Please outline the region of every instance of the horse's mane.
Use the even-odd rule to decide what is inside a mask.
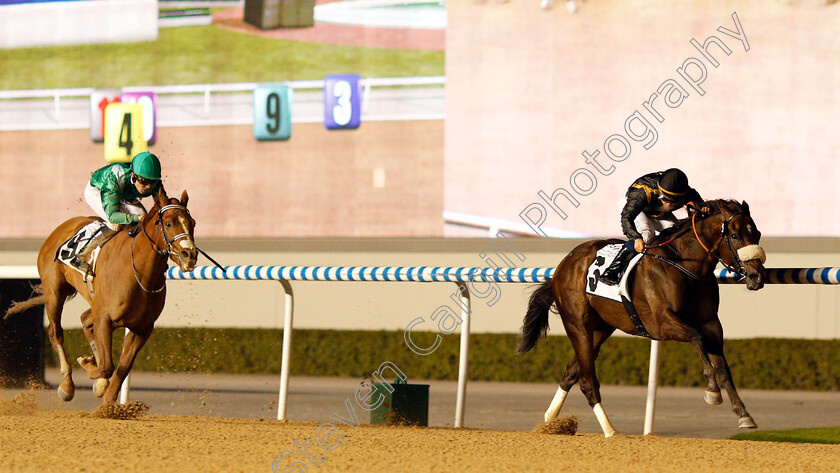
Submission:
[[[162,207],[158,203],[157,194],[160,193],[163,195],[164,199],[167,203],[171,203],[172,199],[168,196],[164,188],[161,182],[159,189],[150,195],[153,197],[153,206],[149,209],[149,213],[154,213],[152,212],[158,210]]]
[[[699,217],[695,220],[701,221],[715,215],[723,213],[724,209],[733,214],[745,214],[749,215],[749,209],[744,207],[736,201],[731,199],[719,199],[706,201],[701,205],[708,205],[711,209],[711,213],[704,217]],[[680,235],[687,229],[691,227],[691,218],[687,218],[679,221],[673,226],[664,230],[658,235],[654,241],[667,241],[676,235]]]

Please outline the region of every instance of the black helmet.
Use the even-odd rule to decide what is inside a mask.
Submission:
[[[663,172],[659,178],[658,187],[662,194],[669,197],[680,197],[686,195],[690,188],[689,188],[687,176],[680,169],[672,168]]]

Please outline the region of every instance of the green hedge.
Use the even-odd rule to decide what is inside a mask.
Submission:
[[[439,349],[427,356],[416,355],[406,347],[402,332],[368,331],[298,330],[294,331],[292,375],[362,377],[386,361],[393,361],[412,379],[457,379],[459,344],[458,334],[444,336]],[[158,328],[135,362],[135,369],[147,371],[274,374],[280,373],[282,330],[252,329]],[[840,340],[745,339],[726,341],[726,354],[738,388],[840,391]],[[557,382],[572,354],[571,344],[565,336],[552,336],[542,340],[535,349],[524,355],[515,355],[514,350],[518,336],[513,334],[472,334],[470,350],[470,380],[530,382]],[[614,337],[604,344],[597,364],[599,380],[604,385],[646,385],[650,344],[641,338]],[[670,386],[705,386],[701,363],[694,349],[686,343],[666,342],[661,347],[660,384]],[[66,330],[64,335],[71,358],[91,353],[80,330]],[[419,346],[431,346],[435,333],[414,333],[413,338]],[[47,343],[47,364],[55,367],[56,357]],[[115,354],[119,351],[122,336],[115,335]]]

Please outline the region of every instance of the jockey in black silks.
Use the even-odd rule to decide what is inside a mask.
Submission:
[[[651,243],[657,234],[675,224],[679,220],[672,214],[676,210],[686,206],[689,212],[709,213],[711,209],[703,204],[703,200],[697,191],[689,186],[687,176],[680,169],[672,168],[664,171],[647,174],[637,179],[628,190],[626,194],[627,201],[621,213],[622,230],[628,240],[610,265],[598,279],[608,285],[617,285],[620,281],[627,264],[636,254],[643,251],[646,245]]]

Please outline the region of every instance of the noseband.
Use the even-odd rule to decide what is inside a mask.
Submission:
[[[174,243],[181,239],[185,238],[189,239],[190,235],[186,232],[181,233],[170,239],[163,229],[162,218],[163,213],[167,210],[174,209],[181,209],[189,215],[189,210],[185,207],[175,204],[170,204],[161,208],[158,213],[158,220],[156,224],[161,232],[168,247],[168,251],[160,250],[155,250],[160,254],[169,254],[175,256],[179,254],[172,249]]]
[[[163,228],[162,216],[165,211],[175,209],[181,209],[189,215],[189,211],[186,207],[176,204],[170,204],[159,209],[157,221],[155,222],[156,232],[161,232],[168,248],[164,250],[159,249],[155,241],[147,232],[145,225],[140,224],[142,229],[143,233],[151,243],[153,251],[162,256],[178,256],[177,252],[173,250],[173,244],[179,240],[184,238],[189,239],[190,235],[186,232],[181,233],[175,236],[170,239]],[[137,272],[134,260],[134,240],[132,240],[131,256],[132,260],[132,266],[135,279],[140,286],[145,292],[156,293],[161,292],[165,286],[165,280],[160,288],[153,290],[146,289],[140,281]]]
[[[764,262],[764,253],[760,246],[756,245],[749,245],[736,250],[731,238],[728,229],[728,225],[734,216],[731,216],[721,224],[721,237],[726,239],[728,247],[735,263],[737,269],[723,260],[720,255],[717,260],[729,271],[739,276],[739,281],[746,279],[746,268],[743,263],[741,255],[750,255],[748,261],[754,259],[758,259]],[[692,217],[692,227],[696,238],[707,254],[713,253],[703,242],[696,229],[695,221],[696,213]]]

